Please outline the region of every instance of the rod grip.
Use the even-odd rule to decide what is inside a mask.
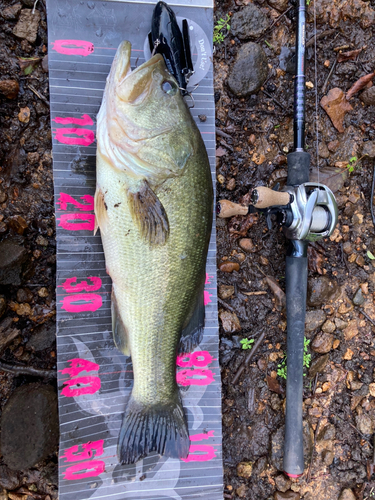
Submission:
[[[216,212],[219,218],[228,218],[237,215],[248,215],[248,207],[246,206],[234,203],[228,200],[221,200],[217,203]]]
[[[252,191],[252,204],[255,208],[262,209],[270,207],[279,205],[284,206],[290,203],[290,194],[286,192],[275,191],[271,189],[264,186],[259,186]]]
[[[287,301],[286,305],[287,319],[287,371],[286,394],[285,437],[283,467],[286,475],[297,476],[302,475],[304,468],[302,404],[303,396],[303,361],[307,286],[307,244],[303,242],[290,242],[292,247],[294,243],[299,243],[299,246],[303,251],[297,255],[289,255],[286,259],[286,295]]]

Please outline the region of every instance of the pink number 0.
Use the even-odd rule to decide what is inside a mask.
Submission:
[[[76,55],[87,56],[91,54],[94,50],[94,44],[91,42],[82,40],[66,39],[64,40],[56,40],[53,44],[52,49],[59,53],[66,55]]]

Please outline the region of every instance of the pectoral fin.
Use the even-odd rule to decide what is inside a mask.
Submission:
[[[96,233],[99,227],[104,234],[108,220],[107,209],[104,198],[104,194],[98,186],[96,189],[94,200],[95,221],[94,236]]]
[[[137,225],[142,237],[148,241],[150,245],[165,245],[169,234],[169,225],[167,215],[163,206],[159,199],[150,187],[147,181],[143,180],[139,185],[139,189],[135,192],[128,190],[129,204],[132,216]]]
[[[117,348],[126,356],[130,356],[130,349],[127,330],[124,324],[120,314],[115,293],[112,287],[111,302],[112,324],[113,337]]]

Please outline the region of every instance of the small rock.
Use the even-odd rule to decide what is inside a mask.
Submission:
[[[288,0],[268,0],[269,5],[273,8],[280,12],[284,12],[287,9],[288,5]]]
[[[48,246],[48,240],[41,235],[38,235],[37,239],[36,237],[36,244],[41,245],[39,246],[44,246],[44,247]]]
[[[353,252],[353,248],[351,243],[350,241],[346,241],[343,245],[343,251],[348,255],[352,253]]]
[[[362,154],[363,156],[367,155],[369,158],[374,159],[375,157],[375,141],[369,141],[365,143],[362,150]],[[373,87],[374,88],[375,90],[375,87]]]
[[[230,297],[234,294],[234,286],[230,285],[220,285],[218,291],[219,297],[224,300],[228,299]]]
[[[16,470],[28,469],[45,458],[57,449],[59,432],[57,405],[57,396],[52,386],[34,383],[21,386],[14,391],[4,408],[1,417],[1,449],[4,461],[11,469]]]
[[[242,330],[241,329],[241,327],[240,322],[236,314],[231,312],[222,310],[219,315],[223,328],[226,333],[231,333]]]
[[[370,383],[369,386],[369,391],[371,396],[375,397],[375,383]]]
[[[350,382],[350,386],[351,390],[355,391],[361,389],[363,385],[363,383],[357,380],[353,380]]]
[[[48,54],[43,57],[41,65],[42,67],[43,72],[48,73]],[[204,116],[206,115],[198,115],[198,117]],[[201,120],[201,119],[199,120],[204,121],[206,120]]]
[[[340,340],[339,339],[335,339],[333,342],[333,346],[332,347],[333,349],[337,349],[340,344]]]
[[[373,429],[372,420],[368,414],[364,413],[363,414],[357,415],[356,418],[356,424],[359,431],[363,434],[370,435],[373,433]]]
[[[357,320],[355,319],[349,321],[348,325],[343,331],[344,336],[346,341],[348,341],[358,334],[358,331]]]
[[[319,155],[321,158],[325,158],[325,159],[329,158],[330,154],[330,153],[327,146],[323,141],[319,146]]]
[[[338,293],[339,289],[337,283],[333,280],[325,276],[322,276],[317,278],[313,278],[308,281],[308,287],[307,300],[308,304],[312,307],[317,307],[322,305],[326,305],[330,300],[333,300]]]
[[[335,324],[331,320],[327,320],[322,326],[322,331],[326,333],[332,333],[334,332],[336,328]]]
[[[27,107],[23,108],[21,108],[19,113],[18,116],[19,121],[23,123],[28,123],[30,119],[30,109]]]
[[[312,349],[316,352],[318,353],[325,354],[329,352],[332,348],[333,342],[333,335],[328,333],[323,332],[319,332],[315,337],[311,345]]]
[[[363,296],[362,290],[361,287],[360,287],[355,294],[353,298],[353,302],[354,304],[359,306],[363,304],[365,300]]]
[[[25,39],[31,43],[33,43],[36,41],[38,28],[41,16],[39,11],[37,10],[34,11],[30,9],[23,9],[20,14],[19,20],[13,30],[13,34],[19,38]]]
[[[354,352],[349,348],[347,348],[347,349],[344,355],[343,354],[343,359],[346,360],[351,360],[354,354]]]
[[[231,24],[231,34],[238,37],[239,39],[244,40],[251,38],[257,38],[269,27],[269,22],[267,18],[260,9],[251,3],[232,15]]]
[[[15,215],[17,216],[10,217],[9,220],[9,227],[18,234],[22,235],[24,232],[28,227],[28,225],[24,218],[19,215]]]
[[[17,81],[13,80],[1,80],[0,83],[0,93],[4,95],[6,98],[10,99],[14,99],[18,96],[19,90],[19,85]]]
[[[275,480],[276,486],[278,490],[282,492],[286,492],[290,487],[292,483],[290,479],[285,476],[284,474],[281,474],[277,476],[276,475]]]
[[[357,213],[353,215],[352,220],[352,224],[355,225],[359,225],[363,224],[363,214],[359,213]]]
[[[43,287],[38,290],[38,295],[43,298],[44,298],[48,297],[49,293],[48,289],[44,287]]]
[[[230,273],[234,271],[239,271],[240,267],[238,263],[227,261],[225,261],[219,265],[219,270],[223,272],[227,272]]]
[[[236,183],[235,178],[231,178],[228,182],[226,186],[226,189],[230,191],[233,191],[235,189],[236,185]]]
[[[337,140],[335,140],[328,143],[327,146],[330,152],[334,152],[333,153],[337,151],[340,145],[340,142]]]
[[[28,289],[24,289],[20,288],[17,292],[17,301],[20,302],[25,302],[30,303],[33,299],[33,293]]]
[[[258,91],[266,79],[268,74],[268,64],[267,57],[261,46],[252,42],[250,42],[243,45],[240,49],[237,55],[236,60],[231,70],[228,82],[230,90],[236,95],[240,97],[246,97]]]
[[[40,157],[39,153],[35,152],[29,152],[27,155],[27,160],[30,165],[37,165],[39,162]]]
[[[364,90],[365,91],[361,93],[360,98],[366,105],[375,105],[375,87],[373,86],[368,89]]]
[[[1,11],[1,15],[4,19],[14,21],[12,20],[16,20],[22,8],[22,7],[21,3],[17,3],[15,4],[5,8]]]
[[[335,318],[335,320],[336,328],[341,331],[342,330],[343,330],[348,326],[348,322],[345,321],[340,318]]]
[[[307,311],[306,314],[305,330],[309,332],[311,332],[317,329],[324,323],[326,319],[326,315],[323,311],[318,309],[318,310]]]
[[[253,469],[254,462],[242,462],[237,465],[237,475],[244,478],[248,479],[251,477]]]
[[[22,481],[19,476],[19,473],[10,469],[6,466],[1,464],[0,469],[0,486],[1,486],[7,490],[13,490],[19,487],[22,483]]]
[[[309,377],[314,378],[317,373],[319,373],[323,372],[326,365],[327,365],[329,359],[329,355],[328,353],[315,359],[311,364],[309,371]]]
[[[27,303],[23,303],[19,304],[16,304],[15,310],[18,315],[23,316],[27,316],[31,314],[31,308],[29,304]]]
[[[36,327],[30,339],[26,344],[27,348],[38,352],[50,348],[53,344],[56,338],[56,325],[53,323],[45,323],[37,327]]]
[[[364,257],[362,255],[358,255],[355,260],[356,264],[360,266],[361,267],[363,267],[366,263]]]
[[[8,241],[2,241],[0,244],[0,253],[1,257],[0,262],[0,285],[21,285],[20,275],[22,271],[22,265],[26,259],[26,250],[19,245]]]
[[[251,239],[249,238],[243,238],[239,240],[239,246],[245,251],[250,253],[256,251],[255,247]]]
[[[240,487],[236,489],[236,494],[241,498],[247,497],[246,496],[248,490],[247,486],[243,484]]]
[[[291,490],[289,490],[285,492],[276,491],[274,494],[274,500],[300,500],[301,497],[299,493]]]

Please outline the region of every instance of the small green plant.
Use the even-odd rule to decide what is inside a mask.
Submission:
[[[368,250],[367,253],[367,255],[370,260],[375,260],[375,256]]]
[[[271,43],[270,43],[266,40],[264,40],[265,44],[271,49],[273,50],[274,48]]]
[[[252,347],[253,342],[254,344],[254,339],[250,339],[244,338],[246,339],[242,339],[240,342],[242,345],[242,349],[245,350],[253,348]]]
[[[225,37],[230,30],[230,26],[229,22],[230,20],[230,16],[228,13],[225,18],[220,18],[217,23],[214,27],[213,37],[213,41],[215,44],[219,44],[223,42],[225,38]]]
[[[347,163],[347,168],[350,174],[351,173],[352,173],[357,165],[357,162],[358,160],[356,156],[352,156],[354,157],[351,157],[348,164]]]
[[[308,339],[304,338],[304,346],[303,363],[303,367],[305,368],[309,368],[311,360],[311,355],[308,351],[310,342],[312,342]],[[287,376],[286,356],[285,356],[282,362],[278,365],[277,374],[277,375],[286,380]],[[305,373],[304,376],[306,375]]]
[[[311,2],[311,0],[306,0],[306,5],[309,6]]]

